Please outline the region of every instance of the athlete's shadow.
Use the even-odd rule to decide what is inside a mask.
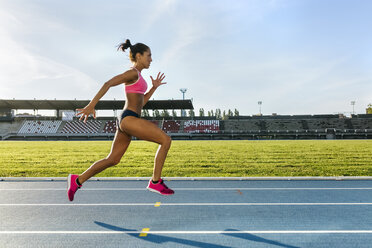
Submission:
[[[191,240],[164,236],[152,234],[148,234],[145,238],[143,237],[139,237],[139,233],[128,233],[128,235],[141,239],[141,240],[160,244],[163,243],[168,242],[172,242],[180,244],[186,245],[203,248],[230,248],[227,246],[219,245]],[[115,226],[100,222],[96,221],[94,223],[102,227],[109,229],[109,230],[126,232],[131,231],[136,231],[138,230],[127,229]]]
[[[263,238],[247,233],[224,233],[224,235],[230,236],[234,237],[248,240],[258,242],[274,245],[287,248],[298,248],[300,247],[294,246],[293,246],[281,243],[277,241],[267,239]],[[240,230],[232,229],[227,229],[224,231],[238,231]]]
[[[138,233],[127,233],[131,236],[142,240],[159,244],[168,242],[172,242],[180,244],[203,248],[229,248],[232,246],[226,246],[197,241],[185,239],[171,237],[159,235],[151,234],[147,234],[146,238],[140,237]],[[283,247],[290,248],[300,248],[298,247],[292,246],[280,243],[280,242],[262,238],[248,233],[238,234],[233,233],[229,234],[223,234],[225,235],[245,239],[251,241],[260,242]],[[113,231],[125,232],[138,231],[136,230],[123,228],[96,221],[93,222],[100,226]],[[228,229],[224,231],[239,231],[234,229]]]

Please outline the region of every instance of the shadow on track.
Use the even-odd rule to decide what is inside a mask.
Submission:
[[[127,233],[131,236],[139,239],[144,241],[151,242],[159,244],[168,242],[172,242],[180,244],[203,248],[228,248],[232,246],[226,246],[209,243],[196,241],[192,240],[177,238],[153,234],[149,234],[145,237],[139,237],[139,233]],[[224,234],[222,235],[230,236],[243,239],[250,241],[259,242],[283,247],[288,248],[300,248],[298,247],[284,244],[276,241],[263,238],[248,233],[236,234],[233,233],[229,234]],[[104,228],[114,231],[122,232],[135,231],[139,231],[132,229],[127,229],[120,227],[96,221],[94,223]],[[224,231],[240,231],[235,229],[227,229]]]
[[[149,234],[145,237],[139,237],[139,234],[135,234],[129,233],[128,235],[139,239],[143,241],[153,242],[158,244],[168,242],[172,242],[180,244],[203,248],[230,248],[230,246],[225,246],[213,244],[209,243],[177,238],[164,236],[159,235]],[[129,231],[138,231],[131,229],[127,229],[115,226],[100,222],[96,221],[94,221],[94,223],[109,230],[126,232]]]
[[[259,242],[282,247],[289,248],[300,248],[300,247],[288,245],[281,243],[277,241],[267,239],[259,237],[258,236],[247,233],[224,233],[223,235],[231,236],[234,237],[244,239],[251,241]],[[224,231],[238,231],[240,230],[232,229],[227,229]]]

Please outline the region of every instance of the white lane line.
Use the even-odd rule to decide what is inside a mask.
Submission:
[[[355,203],[162,203],[161,206],[339,206],[360,205],[372,205],[372,202],[364,203],[357,202]],[[32,204],[34,203],[24,203],[8,204],[0,204],[0,207],[7,206],[154,206],[154,203],[76,203],[68,204],[38,203]]]
[[[267,230],[263,231],[259,230],[247,230],[243,231],[146,231],[147,234],[371,234],[372,230]],[[119,231],[0,231],[0,235],[3,234],[139,234],[143,231],[123,231],[117,230]]]
[[[174,190],[187,191],[233,191],[240,190],[249,191],[272,190],[280,191],[291,190],[372,190],[372,187],[354,188],[241,188],[238,187],[234,188],[173,188]],[[147,188],[83,188],[78,191],[145,191]],[[10,188],[8,189],[0,189],[0,191],[66,191],[66,188],[30,188],[18,189]]]

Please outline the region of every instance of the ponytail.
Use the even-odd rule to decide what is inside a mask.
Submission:
[[[142,43],[138,43],[134,45],[133,46],[128,38],[125,42],[118,45],[118,51],[120,50],[124,52],[125,52],[126,49],[130,48],[129,57],[132,62],[135,62],[136,60],[136,54],[139,53],[142,55],[144,55],[142,54],[150,48],[146,45]]]
[[[128,39],[123,43],[119,44],[117,51],[118,50],[122,50],[124,53],[127,48],[132,48],[132,45],[129,39]]]

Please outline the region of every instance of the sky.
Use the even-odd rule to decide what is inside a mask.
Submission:
[[[241,115],[254,115],[259,113],[258,101],[262,101],[261,111],[263,115],[286,115],[351,113],[353,109],[350,101],[355,101],[354,113],[364,114],[368,104],[372,103],[372,1],[367,0],[166,0],[0,0],[0,99],[28,99],[91,100],[103,84],[113,77],[126,71],[131,65],[128,54],[116,51],[116,46],[127,39],[133,43],[142,42],[151,48],[153,61],[150,68],[141,73],[151,87],[151,74],[154,78],[159,71],[165,72],[167,84],[158,88],[151,100],[183,99],[179,88],[188,88],[184,98],[192,99],[196,114],[201,107],[206,111],[218,109],[237,109]],[[120,85],[109,90],[102,100],[125,100],[124,87]]]

